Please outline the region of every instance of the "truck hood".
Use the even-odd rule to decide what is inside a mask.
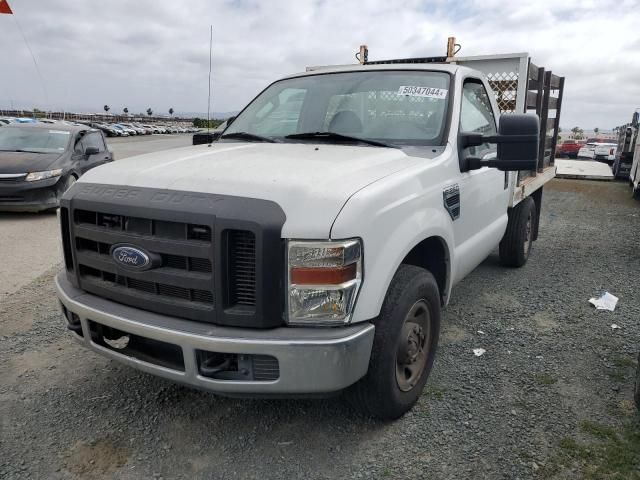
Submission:
[[[399,149],[362,146],[315,144],[220,143],[211,146],[201,145],[132,157],[96,168],[81,177],[81,182],[176,190],[229,195],[275,201],[283,210],[287,218],[282,231],[283,238],[327,238],[334,220],[349,197],[362,188],[421,159],[409,156]]]
[[[54,163],[62,154],[56,153],[48,153],[14,152],[0,151],[0,174],[24,173],[42,171],[48,170],[48,167]]]

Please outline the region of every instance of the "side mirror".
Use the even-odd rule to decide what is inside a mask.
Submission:
[[[462,148],[481,145],[487,143],[494,143],[498,145],[496,159],[483,160],[471,157],[466,159],[467,170],[472,170],[484,167],[490,167],[505,171],[535,170],[537,167],[540,130],[538,117],[534,115],[516,114],[505,114],[500,117],[498,135],[488,136],[472,133],[461,133]]]
[[[89,156],[97,154],[100,152],[98,148],[89,146],[85,148],[85,156]]]

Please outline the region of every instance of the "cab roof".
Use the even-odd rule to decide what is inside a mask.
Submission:
[[[316,66],[308,67],[308,71],[292,74],[283,78],[292,78],[304,76],[332,73],[371,71],[396,71],[400,70],[427,71],[443,72],[447,73],[454,74],[463,69],[472,72],[477,72],[475,70],[455,64],[443,63],[437,63],[401,64],[398,63],[394,64],[381,64],[365,65],[359,64],[327,66]]]

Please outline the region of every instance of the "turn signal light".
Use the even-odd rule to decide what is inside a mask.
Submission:
[[[313,268],[297,267],[292,268],[290,272],[290,280],[292,284],[301,285],[337,285],[347,282],[356,278],[357,274],[357,265],[355,263],[341,267],[324,268],[318,267]]]

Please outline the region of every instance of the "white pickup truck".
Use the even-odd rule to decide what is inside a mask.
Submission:
[[[593,160],[600,161],[606,163],[613,166],[615,159],[617,147],[617,143],[599,142],[595,144],[595,148],[593,152]]]
[[[523,113],[533,104],[559,111],[560,100],[551,104],[541,75],[539,92],[528,91],[542,70],[530,64],[527,54],[475,58],[409,59],[315,69],[273,82],[242,110],[215,143],[143,155],[90,171],[65,194],[60,212],[65,268],[56,278],[56,287],[67,327],[82,345],[118,361],[165,378],[221,394],[243,396],[310,396],[346,391],[366,413],[383,418],[398,418],[418,400],[433,364],[440,330],[441,310],[448,303],[452,288],[498,247],[501,261],[512,268],[524,265],[537,234],[543,184],[554,176],[552,139],[539,133],[539,123],[557,132],[553,119]],[[515,73],[516,80],[484,76],[480,68]],[[517,114],[500,116],[499,102]],[[559,79],[547,72],[550,87]]]

